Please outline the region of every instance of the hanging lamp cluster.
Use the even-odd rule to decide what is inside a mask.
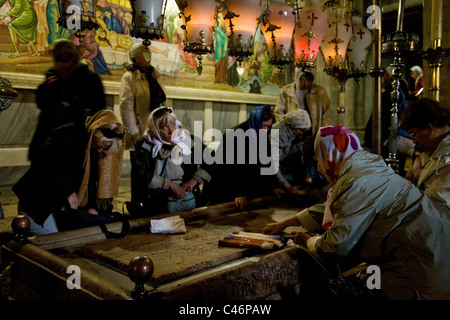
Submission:
[[[260,29],[265,39],[269,56],[269,63],[281,69],[288,63],[300,68],[315,68],[319,50],[324,58],[325,72],[336,77],[344,70],[353,77],[358,78],[366,74],[367,49],[371,41],[371,32],[363,26],[361,17],[347,14],[353,10],[341,7],[338,0],[329,0],[321,7],[319,0],[175,0],[183,23],[181,27],[184,32],[184,51],[194,54],[198,58],[197,71],[201,75],[203,56],[215,52],[215,34],[218,28],[226,29],[227,52],[229,56],[236,57],[239,64],[245,59],[253,55],[255,32]],[[164,19],[168,0],[129,0],[132,10],[132,21],[131,36],[142,39],[144,45],[149,46],[152,39],[162,39],[164,35]],[[98,28],[96,14],[96,0],[59,0],[60,10],[59,24],[66,28],[75,29],[82,46],[85,30]]]

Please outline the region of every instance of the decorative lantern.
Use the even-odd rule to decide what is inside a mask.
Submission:
[[[362,21],[362,17],[356,15],[352,16],[353,31],[353,35],[349,43],[347,53],[347,57],[349,76],[357,80],[361,77],[366,75],[367,58],[370,46],[372,42],[372,33],[368,28],[364,27]]]
[[[295,67],[310,67],[314,68],[316,65],[316,60],[319,52],[319,48],[328,29],[328,16],[320,9],[320,0],[312,0],[307,3],[305,7],[300,10],[296,7],[296,22],[293,36],[295,49]]]
[[[238,60],[242,60],[242,57],[253,55],[254,34],[258,23],[258,18],[261,14],[263,10],[263,6],[260,0],[226,0],[221,2],[227,9],[227,13],[225,14],[224,19],[229,20],[229,29],[230,27],[228,46],[228,55],[238,57]]]
[[[327,31],[320,47],[323,57],[327,74],[337,77],[340,70],[346,69],[346,55],[349,42],[352,35],[352,25],[349,20],[345,19],[342,15],[342,9],[339,4],[333,1],[328,1],[325,5],[324,12],[327,14],[329,23]]]
[[[163,39],[163,26],[165,13],[167,4],[167,0],[154,0],[150,1],[146,0],[129,0],[132,8],[132,26],[130,35],[134,37],[144,39],[143,44],[148,47],[151,44],[150,39]]]
[[[291,47],[293,31],[294,30],[295,18],[292,7],[283,3],[276,3],[271,5],[269,0],[267,0],[265,10],[259,19],[268,48],[268,50],[270,57],[269,63],[277,66],[281,68],[286,64],[292,62],[291,53]]]
[[[351,21],[343,17],[342,9],[337,1],[327,1],[324,6],[324,11],[328,18],[328,28],[320,47],[323,57],[325,66],[325,70],[327,74],[334,77],[338,82],[338,105],[337,109],[338,117],[338,124],[344,127],[345,105],[344,101],[345,97],[345,86],[346,82],[349,77],[349,73],[346,64],[346,55],[349,42],[353,34],[353,31]]]
[[[184,47],[184,51],[191,53],[196,54],[199,63],[197,70],[200,75],[202,71],[202,55],[214,52],[214,37],[213,32],[215,23],[216,11],[216,2],[212,0],[175,0],[180,11],[180,17],[183,18],[183,25],[180,27],[185,30]]]

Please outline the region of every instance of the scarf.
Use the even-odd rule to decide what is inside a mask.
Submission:
[[[265,110],[269,108],[270,110],[270,106],[266,105],[255,108],[251,111],[249,117],[249,127],[250,129],[254,129],[257,135],[258,135],[260,129],[262,129],[262,124]],[[268,136],[270,135],[271,127],[270,127],[267,133],[267,137]]]
[[[311,121],[308,112],[302,109],[296,109],[291,111],[290,111],[280,117],[280,122],[282,123],[286,123],[289,127],[294,128],[302,129],[306,131],[310,129],[311,127]]]
[[[172,134],[171,138],[171,142],[167,142],[161,138],[159,130],[156,125],[153,119],[154,113],[163,108],[168,108],[163,106],[164,107],[159,107],[152,111],[152,112],[148,118],[152,120],[149,124],[149,128],[143,133],[149,143],[153,145],[152,152],[152,157],[155,158],[161,150],[164,145],[177,147],[182,155],[188,155],[192,152],[190,149],[184,142],[186,136],[181,124],[179,120],[176,120],[176,130]],[[175,118],[175,115],[172,111],[172,114]]]
[[[338,180],[340,170],[345,160],[358,150],[362,150],[359,139],[352,131],[341,126],[329,126],[320,128],[315,140],[314,148],[318,163],[317,163],[319,171],[333,186]],[[328,192],[327,199],[325,205],[325,210],[322,224],[322,228],[327,230],[334,220],[330,209],[331,197],[333,191],[333,187],[331,187]]]
[[[154,67],[150,66],[147,72],[138,66],[132,63],[127,70],[130,71],[139,70],[143,74],[144,74],[149,84],[150,96],[150,110],[153,110],[161,106],[166,101],[166,97],[165,93],[163,89],[157,80],[155,75],[156,71]]]
[[[120,179],[125,141],[125,137],[122,135],[122,146],[119,152],[109,155],[100,155],[98,159],[97,196],[97,204],[99,209],[106,210],[112,203],[112,199],[118,195]],[[115,124],[119,129],[121,135],[125,133],[124,127],[114,113],[109,110],[101,110],[94,115],[86,118],[85,127],[87,132],[88,140],[85,152],[85,156],[83,165],[84,175],[77,195],[80,202],[80,206],[85,206],[88,202],[88,188],[90,176],[91,157],[90,159],[92,142],[95,130],[101,127]]]

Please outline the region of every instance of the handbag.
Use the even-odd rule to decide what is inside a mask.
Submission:
[[[134,218],[141,218],[159,214],[164,213],[167,208],[167,198],[169,194],[167,190],[160,188],[156,189],[149,189],[147,193],[141,199],[137,200],[133,199],[133,197],[131,201],[126,201],[124,204],[129,214]],[[167,159],[164,162],[161,172],[162,173],[166,167]]]
[[[302,288],[300,294],[302,298],[311,299],[324,298],[333,300],[385,300],[386,296],[381,289],[370,289],[367,287],[364,275],[368,265],[363,263],[345,272],[341,272],[339,263],[331,264],[326,267],[312,254],[305,248],[301,246],[296,246],[303,250],[305,254],[302,257],[301,269],[304,279],[301,279]]]
[[[77,212],[79,219],[88,226],[99,226],[102,231],[108,239],[111,238],[120,238],[124,237],[129,234],[131,228],[128,219],[127,215],[112,211],[106,212],[101,212],[97,215],[90,214],[84,210],[78,209]],[[114,222],[122,222],[122,228],[120,233],[108,231],[106,225]]]

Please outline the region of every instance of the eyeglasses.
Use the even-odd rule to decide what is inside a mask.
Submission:
[[[117,138],[122,139],[124,135],[124,133],[119,133],[113,130],[113,129],[101,127],[96,130],[100,130],[106,138],[111,139]]]
[[[419,129],[417,129],[409,133],[412,139],[414,139],[416,136],[416,134]]]
[[[167,107],[163,107],[165,108],[158,109],[153,115],[153,119],[155,120],[159,118],[166,112],[172,113],[172,109],[171,109]]]

